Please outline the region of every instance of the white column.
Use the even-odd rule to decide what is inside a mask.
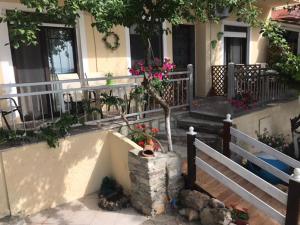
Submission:
[[[9,42],[9,36],[7,23],[0,23],[0,70],[0,74],[2,82],[6,84],[11,83],[15,83],[15,77],[13,65],[12,56],[10,47]],[[0,10],[1,15],[5,14],[5,10],[1,7]],[[9,93],[12,93],[13,90],[9,90]]]
[[[125,36],[126,52],[127,62],[128,68],[131,68],[131,50],[130,46],[131,48],[130,43],[130,32],[128,27],[125,27]],[[129,72],[128,73],[129,75]]]
[[[85,21],[84,16],[86,15],[82,12],[79,13],[80,16],[78,22],[78,29],[79,37],[77,38],[79,42],[79,46],[78,44],[79,50],[79,57],[81,57],[82,71],[80,72],[84,73],[81,75],[84,76],[84,74],[89,74],[89,65],[88,60],[89,62],[88,55],[87,44],[87,40],[85,26]],[[82,77],[80,78],[85,78],[83,77]]]
[[[167,35],[164,31],[163,33],[163,57],[166,58],[171,57],[169,56],[168,55],[168,46],[167,39]],[[168,29],[167,28],[167,23],[165,22],[163,22],[163,26],[162,24],[164,30]]]

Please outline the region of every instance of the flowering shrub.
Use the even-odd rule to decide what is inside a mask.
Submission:
[[[230,102],[233,106],[237,108],[246,110],[251,109],[251,108],[256,102],[256,101],[251,93],[247,92],[248,93],[238,93],[234,98],[230,100]]]
[[[154,150],[159,150],[159,145],[156,140],[154,140],[155,137],[159,131],[159,129],[157,128],[151,128],[147,126],[144,124],[136,124],[129,134],[130,139],[143,148],[146,146],[144,145],[149,145],[153,147]]]
[[[145,65],[144,61],[140,61],[134,64],[132,68],[128,69],[132,76],[133,75],[137,76],[141,75],[145,75],[147,73],[150,78],[162,80],[168,78],[168,73],[172,71],[176,68],[175,64],[171,63],[170,60],[171,59],[165,58],[162,65],[161,66],[160,61],[159,59],[155,59],[153,65],[145,66]]]
[[[256,134],[257,136],[259,141],[264,143],[271,147],[276,149],[282,152],[287,152],[289,148],[289,144],[287,140],[288,135],[286,136],[282,134],[271,135],[269,131],[266,129],[265,128],[262,134],[259,134],[256,130]]]
[[[137,76],[142,75],[144,78],[142,84],[142,88],[144,89],[144,93],[149,96],[156,100],[163,110],[165,118],[165,126],[166,134],[168,142],[168,151],[173,151],[172,141],[171,134],[171,128],[170,124],[171,110],[169,105],[167,101],[163,97],[163,92],[165,87],[167,87],[169,78],[169,73],[175,69],[175,65],[169,61],[170,59],[165,58],[161,66],[160,60],[155,59],[153,65],[149,64],[146,67],[143,61],[136,63],[133,67],[128,70],[133,76]]]
[[[162,65],[161,64],[159,59],[155,59],[153,65],[145,66],[145,65],[144,61],[140,61],[134,64],[132,68],[129,69],[130,74],[134,76],[138,76],[142,75],[146,77],[150,82],[151,84],[156,90],[161,91],[164,86],[169,78],[168,74],[173,71],[176,67],[175,64],[171,63],[169,59],[165,58]]]

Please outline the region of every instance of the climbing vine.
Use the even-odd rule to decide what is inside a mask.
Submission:
[[[39,130],[35,131],[15,130],[17,131],[10,130],[6,130],[0,127],[0,145],[6,144],[9,145],[16,145],[25,143],[29,143],[41,141],[46,141],[50,148],[55,148],[59,146],[59,139],[64,137],[70,132],[72,125],[79,123],[77,117],[71,115],[65,114],[59,119],[53,123],[49,123],[44,126],[39,128]]]
[[[70,27],[74,27],[78,18],[82,15],[77,12],[82,11],[89,13],[93,18],[92,26],[102,33],[111,32],[112,28],[117,25],[128,27],[135,25],[135,32],[141,35],[142,39],[146,41],[157,33],[162,31],[161,25],[165,20],[173,25],[177,25],[182,23],[182,21],[192,22],[196,21],[203,22],[220,20],[216,12],[221,8],[228,8],[232,14],[236,15],[238,19],[250,24],[255,24],[260,13],[258,9],[255,5],[256,0],[205,0],[201,1],[179,0],[150,1],[146,0],[142,1],[132,0],[107,0],[99,1],[77,0],[65,0],[61,5],[61,1],[53,0],[21,0],[19,1],[27,7],[33,9],[33,12],[25,13],[19,10],[12,10],[4,16],[0,17],[0,22],[8,22],[11,35],[11,44],[16,48],[25,45],[37,44],[39,27],[45,22],[60,23]],[[164,30],[168,33],[168,29]]]
[[[300,82],[300,56],[294,55],[287,41],[284,37],[285,30],[277,23],[272,21],[267,21],[263,26],[261,32],[263,37],[267,38],[269,42],[270,51],[269,56],[269,63],[272,68],[278,71],[283,78],[289,81],[295,81]]]

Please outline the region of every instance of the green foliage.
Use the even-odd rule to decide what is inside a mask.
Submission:
[[[125,110],[125,103],[124,99],[120,98],[116,96],[113,96],[112,93],[108,94],[106,93],[102,93],[101,96],[103,100],[104,104],[108,106],[108,111],[110,111],[110,109],[113,105],[117,110],[120,110],[120,106],[123,113]]]
[[[214,49],[216,48],[218,41],[216,40],[212,40],[211,43],[211,48]]]
[[[26,143],[30,143],[40,141],[46,141],[50,148],[54,148],[58,147],[59,143],[59,138],[63,138],[68,134],[71,129],[72,125],[77,124],[78,120],[75,116],[65,114],[57,121],[53,123],[50,123],[36,131],[30,131],[18,130],[14,131],[10,130],[5,130],[2,128],[0,128],[0,145],[4,144],[15,145]]]
[[[105,93],[105,92],[95,96],[95,106],[92,106],[92,102],[89,100],[84,100],[83,103],[83,108],[85,113],[89,115],[93,114],[94,113],[99,113],[102,120],[104,117],[103,112],[103,108],[106,104],[108,111],[110,111],[111,107],[114,107],[119,111],[125,112],[126,106],[126,100],[122,98],[115,96],[112,95],[112,91],[109,92],[111,93]],[[80,120],[80,121],[82,124],[85,122]]]
[[[128,136],[130,139],[141,147],[143,148],[147,145],[148,145],[152,146],[154,150],[158,150],[159,146],[155,138],[160,129],[156,128],[153,128],[148,126],[144,124],[137,124],[132,128],[130,128],[130,132],[129,132]]]
[[[83,0],[65,0],[63,5],[59,5],[58,0],[20,0],[25,6],[35,9],[35,13],[29,13],[24,18],[24,13],[17,10],[0,19],[13,25],[12,30],[13,46],[18,47],[22,44],[37,44],[37,37],[38,27],[43,22],[57,22],[66,24],[68,26],[74,26],[79,16],[78,11],[84,11],[90,13],[94,18],[92,26],[96,27],[98,31],[103,33],[110,32],[113,27],[117,25],[128,27],[135,25],[135,31],[142,37],[145,42],[155,34],[162,31],[161,25],[163,21],[167,21],[174,25],[178,25],[184,21],[192,22],[197,21],[201,22],[214,21],[218,22],[220,19],[216,13],[218,9],[229,8],[230,12],[236,15],[238,20],[255,25],[258,24],[258,16],[260,12],[254,4],[257,0],[197,0],[193,1],[187,0],[106,0],[99,1]],[[168,29],[163,31],[169,33]]]
[[[300,82],[300,57],[293,54],[288,43],[284,37],[285,30],[281,28],[279,24],[275,22],[269,21],[264,24],[261,32],[263,36],[269,40],[270,50],[270,58],[269,63],[272,68],[278,71],[283,78],[288,81],[295,82],[293,81]]]
[[[106,85],[112,85],[113,83],[113,78],[112,80],[113,76],[113,73],[109,73],[105,74],[106,79],[107,77],[106,81]]]
[[[222,38],[224,34],[223,32],[218,32],[217,35],[217,39],[219,42]]]
[[[222,38],[222,36],[225,34],[222,32],[218,32],[217,35],[217,40],[212,40],[211,43],[211,48],[214,49],[216,48],[218,43]]]
[[[113,73],[108,73],[104,75],[106,76],[104,77],[111,78],[113,77]]]
[[[266,129],[265,128],[262,134],[260,134],[257,132],[256,132],[258,140],[261,142],[265,143],[265,144],[282,152],[284,152],[289,148],[289,144],[287,140],[287,136],[286,136],[282,134],[278,134],[274,135],[270,134],[270,132]]]

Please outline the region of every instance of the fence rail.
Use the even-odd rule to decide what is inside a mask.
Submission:
[[[162,109],[156,100],[146,93],[138,89],[142,86],[143,76],[117,76],[110,78],[105,77],[81,79],[74,79],[74,77],[67,79],[62,79],[57,75],[57,79],[52,81],[31,83],[0,84],[0,114],[3,127],[16,130],[34,130],[46,123],[54,121],[59,118],[65,113],[71,114],[83,119],[86,124],[95,124],[101,122],[105,122],[121,118],[120,111],[127,117],[138,117],[143,114],[147,114],[161,111]],[[192,93],[192,65],[189,65],[187,71],[170,73],[169,78],[165,83],[161,92],[161,96],[169,104],[172,109],[186,107],[190,105]],[[113,80],[114,84],[108,84],[107,80]]]
[[[227,187],[260,210],[275,220],[280,224],[285,225],[299,225],[300,219],[300,162],[291,158],[264,144],[236,129],[232,128],[232,121],[229,114],[224,122],[223,155],[196,138],[196,134],[192,127],[187,134],[188,171],[187,180],[187,187],[191,188],[195,187],[196,177],[196,171],[197,167],[210,175],[215,179]],[[286,208],[286,215],[284,215],[275,209],[270,205],[251,192],[250,192],[231,179],[196,155],[197,150],[223,165],[236,174],[247,179],[247,181],[270,196],[283,204]],[[280,190],[276,187],[254,174],[237,163],[231,160],[231,151],[241,156],[277,177],[281,179],[287,183],[289,188],[288,194]],[[277,158],[294,168],[294,173],[291,177],[270,164],[258,158],[254,155],[231,141],[232,137],[238,140],[241,140]]]
[[[219,96],[227,96],[228,99],[232,99],[238,96],[243,96],[247,95],[251,97],[253,101],[257,104],[261,104],[270,102],[275,100],[279,100],[285,97],[287,92],[287,85],[281,80],[279,75],[275,72],[261,67],[262,66],[258,64],[250,65],[236,65],[232,63],[227,64],[229,65],[222,65],[212,66],[211,72],[212,74],[212,94]]]

